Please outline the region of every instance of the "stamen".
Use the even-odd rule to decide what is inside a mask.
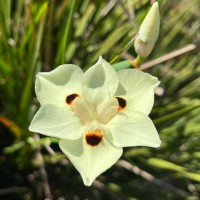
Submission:
[[[66,103],[71,106],[73,102],[73,101],[76,97],[80,97],[79,96],[78,94],[71,94],[67,96],[66,99]]]
[[[101,143],[103,136],[102,132],[104,131],[97,129],[96,130],[90,131],[86,133],[85,138],[87,144],[93,147],[99,145]]]
[[[117,101],[118,99],[118,105],[119,103],[118,109],[119,111],[123,110],[126,106],[127,105],[126,100],[120,97],[116,97]]]

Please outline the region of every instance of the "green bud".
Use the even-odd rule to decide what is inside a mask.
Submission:
[[[159,14],[159,9],[158,2],[154,2],[150,10],[146,16],[139,29],[138,35],[134,43],[135,50],[138,55],[143,58],[147,57],[151,52],[154,46],[159,34],[160,19]]]

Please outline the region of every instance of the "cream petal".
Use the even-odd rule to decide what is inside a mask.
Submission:
[[[96,120],[101,123],[105,124],[107,123],[117,114],[118,110],[118,102],[116,98],[112,98],[108,97],[110,98],[104,99],[96,108]]]
[[[112,96],[115,92],[117,88],[118,84],[118,78],[116,73],[112,66],[101,57],[100,57],[97,63],[93,66],[88,69],[83,76],[82,82],[83,84],[84,93],[86,93],[86,98],[93,104],[96,102],[97,96],[100,90],[104,90],[104,91]]]
[[[83,76],[82,82],[83,84],[83,94],[85,101],[91,102],[90,103],[90,104],[94,112],[94,116],[97,121],[101,123],[106,123],[113,118],[117,111],[117,102],[114,98],[113,100],[113,95],[115,92],[118,86],[119,81],[116,73],[112,66],[108,63],[101,57],[100,57],[97,63],[88,70],[86,72]]]
[[[83,123],[87,123],[93,121],[95,117],[94,118],[95,113],[94,115],[94,110],[91,104],[87,101],[82,98],[76,98],[73,103],[72,108],[73,106],[73,110]]]
[[[95,120],[99,122],[100,123],[106,124],[108,122],[115,116],[118,110],[118,103],[117,99],[112,97],[104,92],[100,92],[102,91],[100,89],[98,93],[97,92],[95,103],[94,101],[92,105],[86,98],[83,98],[84,97],[85,93],[83,94],[82,98],[77,98],[74,101],[72,106],[74,111],[84,124],[85,123],[91,122]]]
[[[58,67],[52,71],[50,72],[44,72],[38,73],[36,81],[35,89],[37,97],[41,105],[47,104],[49,103],[59,105],[65,104],[65,100],[66,96],[72,94],[76,94],[76,93],[80,94],[81,90],[81,79],[83,75],[83,73],[81,69],[77,66],[69,64],[65,64]]]
[[[74,101],[73,106],[74,110],[81,119],[86,122],[91,122],[89,121],[95,120],[99,122],[100,123],[106,124],[107,123],[115,116],[118,110],[118,102],[116,98],[110,96],[110,95],[107,91],[100,89],[96,89],[93,93],[93,99],[91,101],[87,100],[88,95],[88,91],[86,89],[83,93],[81,100],[78,99]]]
[[[114,119],[107,125],[110,130],[112,134],[113,142],[116,146],[122,147],[137,146],[159,147],[161,142],[159,136],[155,127],[153,123],[149,117],[142,113],[136,112],[130,116],[120,115],[116,115]]]
[[[74,112],[66,105],[65,107],[59,107],[52,104],[46,104],[41,107],[35,115],[29,127],[29,130],[33,132],[37,132],[42,134],[48,136],[54,137],[62,139],[76,139],[80,137],[82,132],[82,125],[78,117],[76,117]]]
[[[149,115],[150,112],[153,106],[154,100],[154,90],[158,85],[160,83],[157,78],[141,71],[132,69],[125,69],[127,70],[122,70],[118,72],[117,73],[119,78],[119,82],[120,82],[117,90],[114,96],[121,97],[126,100],[127,105],[123,111],[126,112],[132,112],[137,111],[142,112],[148,115]]]
[[[59,144],[61,149],[62,150],[64,154],[66,154],[69,159],[81,175],[85,185],[90,186],[93,182],[97,176],[98,176],[112,166],[121,157],[122,153],[122,148],[118,148],[114,146],[104,137],[103,138],[103,139],[99,145],[93,147],[88,145],[85,140],[83,136],[77,140],[61,140]]]

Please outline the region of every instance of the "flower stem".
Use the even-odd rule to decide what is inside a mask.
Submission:
[[[115,70],[117,71],[128,68],[139,68],[140,66],[140,65],[144,59],[145,58],[143,58],[139,56],[137,56],[137,58],[133,60],[132,59],[126,60],[116,63],[112,65]]]
[[[131,65],[131,60],[126,60],[119,62],[112,65],[115,70],[118,71],[124,69],[129,68],[133,65]]]

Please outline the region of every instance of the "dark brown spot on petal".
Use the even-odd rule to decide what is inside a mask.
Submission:
[[[72,105],[73,101],[76,97],[80,97],[79,96],[78,94],[71,94],[66,97],[66,102],[68,105]]]
[[[116,98],[118,101],[119,107],[118,105],[118,110],[121,110],[119,111],[123,110],[126,106],[127,105],[126,100],[120,97],[116,97]]]
[[[101,130],[95,129],[97,130],[90,131],[86,133],[85,138],[87,144],[93,147],[96,146],[101,143],[103,137],[102,132],[102,130]]]

